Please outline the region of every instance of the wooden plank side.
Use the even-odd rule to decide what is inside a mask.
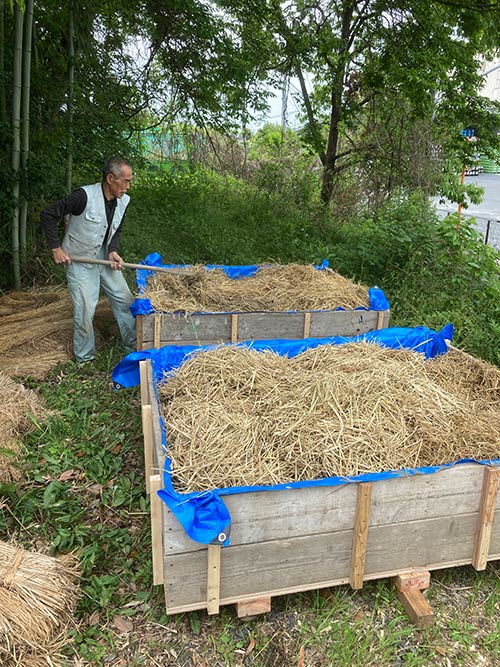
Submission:
[[[333,580],[348,581],[350,568],[353,531],[347,530],[334,533],[302,537],[224,549],[224,566],[221,578],[221,604],[238,597],[251,597],[271,595],[278,590],[304,590],[317,588],[319,583]],[[418,567],[430,569],[460,562],[472,562],[474,530],[478,513],[453,517],[443,517],[402,524],[374,527],[370,529],[370,540],[366,558],[366,576]],[[167,609],[187,605],[198,604],[204,608],[207,598],[206,575],[206,550],[165,557]]]
[[[378,311],[368,310],[345,310],[343,311],[321,311],[312,313],[310,331],[310,337],[324,337],[344,335],[349,336],[365,333],[377,328],[378,318]]]
[[[207,342],[230,342],[234,336],[234,317],[238,317],[238,340],[256,340],[282,338],[291,339],[301,339],[307,333],[307,337],[324,337],[340,335],[354,335],[373,330],[381,326],[389,326],[389,311],[356,310],[328,311],[251,312],[229,313],[199,313],[195,314],[173,313],[156,313],[142,316],[141,327],[142,348],[146,349],[155,343],[155,331],[158,337],[158,328],[155,329],[156,318],[160,317],[159,332],[161,344],[203,344]],[[304,326],[304,316],[307,316],[307,327]]]
[[[161,327],[161,341],[172,341],[176,344],[202,343],[207,340],[225,342],[231,340],[232,322],[232,318],[230,313],[170,314],[163,313]]]
[[[357,490],[357,483],[340,486],[303,488],[275,491],[254,492],[222,496],[232,518],[231,543],[235,545],[352,529],[353,525]],[[373,483],[370,526],[394,523],[402,523],[419,519],[476,512],[479,506],[483,467],[475,464],[463,464],[433,474],[382,480]],[[166,529],[169,533],[168,553],[180,553],[204,548],[189,538],[175,517],[167,510],[165,514]]]

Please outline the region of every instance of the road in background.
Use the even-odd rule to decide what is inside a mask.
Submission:
[[[476,226],[483,236],[485,242],[499,250],[500,250],[500,174],[489,174],[484,173],[465,177],[465,183],[472,183],[483,187],[485,191],[482,202],[478,205],[470,204],[467,209],[462,208],[462,215],[465,217],[474,217],[476,221]],[[444,217],[451,213],[456,213],[458,209],[457,204],[447,201],[440,203],[436,197],[434,201],[438,215]]]

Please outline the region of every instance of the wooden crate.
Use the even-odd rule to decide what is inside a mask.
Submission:
[[[434,473],[397,477],[370,482],[354,482],[341,485],[252,492],[222,496],[231,516],[231,545],[227,547],[200,544],[191,540],[175,517],[155,492],[162,487],[163,454],[159,411],[150,364],[141,361],[141,390],[144,432],[147,488],[151,493],[151,513],[154,584],[164,585],[167,615],[203,608],[217,614],[221,605],[236,603],[240,617],[268,611],[273,596],[345,584],[357,589],[366,581],[397,576],[398,595],[406,608],[425,624],[432,618],[423,597],[415,598],[428,584],[422,582],[430,570],[471,564],[478,570],[485,568],[487,561],[500,559],[500,519],[494,515],[500,504],[497,492],[500,466],[487,466],[471,463],[457,464]]]
[[[360,310],[335,310],[313,311],[217,313],[198,313],[194,314],[174,313],[156,313],[136,316],[137,350],[155,348],[171,344],[180,345],[196,344],[200,345],[251,340],[317,338],[336,336],[353,336],[389,326],[390,311]]]

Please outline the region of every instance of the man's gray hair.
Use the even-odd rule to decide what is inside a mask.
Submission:
[[[127,166],[131,167],[129,162],[123,158],[117,157],[110,157],[106,162],[103,169],[103,181],[106,181],[107,174],[112,174],[117,178],[121,175],[121,171],[123,166]]]

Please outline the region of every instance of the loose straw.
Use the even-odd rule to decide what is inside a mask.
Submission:
[[[159,392],[175,486],[180,492],[233,486],[274,484],[337,475],[357,475],[362,473],[443,464],[467,457],[487,460],[500,457],[500,369],[455,352],[427,361],[420,354],[407,350],[390,350],[368,342],[337,346],[319,346],[291,359],[269,352],[260,353],[248,348],[223,347],[196,355],[187,361],[159,387]]]
[[[222,270],[206,270],[201,266],[194,266],[192,275],[156,274],[148,280],[146,289],[142,296],[149,299],[155,310],[165,312],[181,311],[190,312],[200,311],[209,312],[242,312],[334,309],[338,307],[350,309],[360,306],[368,307],[369,303],[367,287],[353,282],[332,270],[318,270],[310,265],[289,264],[284,266],[277,265],[268,267],[264,266],[253,276],[240,279],[229,279]]]

